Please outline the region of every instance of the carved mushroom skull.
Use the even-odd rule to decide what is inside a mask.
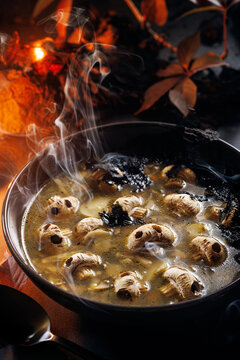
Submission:
[[[76,213],[79,207],[79,200],[75,197],[71,196],[67,197],[54,196],[48,199],[47,213],[50,217],[55,218],[62,218],[69,215]]]
[[[76,269],[80,270],[87,269],[94,267],[100,264],[101,264],[101,257],[97,255],[90,253],[91,252],[86,253],[82,252],[79,252],[72,255],[68,258],[66,260],[63,265],[63,272],[67,277],[71,276]]]
[[[115,201],[113,205],[119,205],[122,209],[122,210],[127,212],[130,217],[133,209],[142,205],[143,205],[143,201],[142,197],[139,197],[134,195],[130,195],[128,196],[124,196],[119,198]]]
[[[126,271],[126,272],[121,273],[115,281],[114,284],[114,289],[116,294],[120,297],[127,299],[136,297],[140,295],[141,285],[137,278],[137,276],[135,272],[130,271]]]
[[[219,222],[222,225],[226,227],[229,227],[231,224],[235,215],[238,210],[238,204],[234,201],[232,201],[232,202],[223,206],[212,206],[207,209],[207,214],[206,214],[209,219]]]
[[[61,230],[56,224],[48,223],[46,224],[42,225],[38,231],[38,235],[39,237],[41,250],[47,253],[52,254],[65,250],[69,247],[70,243],[70,239],[66,236],[72,232],[69,230]]]
[[[199,202],[187,194],[182,194],[172,193],[174,194],[169,194],[164,197],[163,202],[169,212],[176,216],[181,217],[192,217],[197,215],[200,210],[200,206]]]
[[[194,171],[189,168],[185,167],[181,167],[177,172],[173,178],[176,179],[180,179],[189,183],[195,183],[196,181],[196,176],[194,172]],[[165,182],[167,182],[170,178],[169,174],[170,172],[174,167],[174,165],[169,165],[165,167],[162,170],[160,175],[162,180]],[[180,187],[180,183],[179,181],[179,185]],[[183,181],[182,184],[183,186]]]
[[[82,244],[86,244],[86,235],[90,232],[99,228],[102,226],[103,226],[103,222],[101,219],[92,217],[88,217],[81,220],[75,225],[75,229],[74,234],[76,239]]]
[[[196,236],[190,243],[190,247],[192,248],[193,256],[194,260],[199,260],[203,259],[205,263],[212,266],[217,265],[223,262],[226,258],[226,250],[224,246],[217,240],[211,237],[203,236]]]
[[[127,240],[127,248],[130,250],[144,250],[145,248],[145,243],[148,242],[152,242],[164,247],[172,245],[175,239],[174,233],[166,226],[152,223],[150,224],[146,224],[139,227],[132,232],[129,236]]]
[[[203,287],[198,279],[188,270],[179,266],[173,266],[168,269],[164,272],[163,276],[168,282],[168,284],[161,286],[160,290],[165,296],[170,298],[173,297],[177,298],[181,300],[185,300],[192,299],[200,295],[200,292]]]

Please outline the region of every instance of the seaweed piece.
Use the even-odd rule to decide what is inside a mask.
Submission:
[[[129,217],[127,212],[123,210],[121,206],[117,204],[112,206],[112,211],[108,213],[104,211],[100,213],[99,214],[102,220],[106,225],[110,227],[121,226],[143,224],[145,223],[143,220],[139,219],[135,219],[133,220]]]
[[[234,255],[234,258],[236,262],[240,265],[240,254],[238,251],[238,253]]]
[[[240,225],[233,226],[232,225],[230,229],[225,227],[224,225],[219,225],[219,227],[223,235],[230,245],[238,249],[240,249]]]
[[[96,171],[97,169],[101,169],[105,171],[105,174],[101,180],[111,185],[115,184],[120,185],[128,184],[128,185],[132,186],[132,191],[138,192],[142,191],[151,184],[150,178],[144,173],[144,169],[147,162],[147,159],[125,156],[115,154],[113,155],[109,155],[100,162],[93,167],[93,171]]]
[[[193,194],[187,191],[179,191],[176,193],[187,194],[191,197],[191,198],[201,202],[206,201],[208,201],[209,200],[207,196],[205,195],[199,195]]]

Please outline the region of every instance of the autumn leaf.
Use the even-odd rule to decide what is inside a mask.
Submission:
[[[187,76],[182,82],[182,92],[189,108],[194,108],[197,98],[197,87],[193,81],[189,78]]]
[[[165,0],[142,0],[141,5],[141,11],[144,16],[150,21],[151,21],[160,26],[164,25],[166,23],[168,16],[168,11]]]
[[[184,74],[184,71],[181,65],[173,63],[173,64],[168,65],[165,69],[159,69],[156,74],[159,77],[166,77],[179,75]]]
[[[180,43],[177,50],[177,55],[179,62],[182,66],[183,68],[187,70],[191,61],[193,58],[200,45],[200,32],[196,32],[196,33],[188,37],[182,41]]]
[[[139,113],[148,109],[158,100],[170,89],[179,82],[181,78],[179,77],[171,77],[158,82],[149,87],[146,91],[144,95],[144,100],[142,105],[139,110],[135,113],[135,115],[139,114]]]
[[[187,105],[187,104],[184,97],[182,93],[178,88],[175,88],[169,91],[169,98],[172,103],[185,117],[188,115],[189,111]]]
[[[204,69],[219,66],[228,65],[227,63],[222,60],[219,56],[212,52],[210,52],[202,55],[195,59],[192,64],[190,69],[192,73],[196,73],[196,72],[204,70]]]
[[[174,63],[169,65],[164,69],[159,69],[156,74],[159,77],[163,79],[147,89],[144,95],[144,100],[142,105],[136,113],[137,114],[149,108],[162,96],[169,91],[169,98],[171,102],[184,116],[188,115],[190,109],[194,108],[197,100],[197,87],[190,77],[197,72],[207,68],[218,66],[227,65],[219,56],[212,52],[204,54],[194,59],[194,56],[200,45],[200,31],[185,39],[179,44],[177,53],[179,64]]]
[[[72,1],[74,0],[60,0],[60,1],[57,8],[56,16],[56,20],[57,22],[56,27],[58,35],[56,41],[59,43],[63,42],[66,40],[67,28],[68,21],[71,13],[72,5]]]
[[[189,109],[194,107],[196,103],[197,97],[197,87],[193,81],[190,78],[186,77],[180,82],[171,90],[169,92],[169,98],[173,105],[177,107],[180,112],[185,116],[187,116],[189,112]]]

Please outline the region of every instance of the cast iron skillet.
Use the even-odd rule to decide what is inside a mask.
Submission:
[[[56,163],[56,156],[46,156],[47,149],[32,159],[20,172],[13,181],[8,191],[3,205],[2,218],[3,231],[8,246],[12,254],[23,270],[35,284],[50,297],[64,306],[80,314],[84,314],[91,317],[95,320],[134,324],[146,322],[156,323],[160,320],[162,325],[165,321],[169,323],[199,317],[207,311],[211,313],[211,310],[225,305],[240,295],[240,278],[216,292],[193,300],[162,306],[122,306],[103,303],[76,296],[59,288],[46,280],[32,268],[24,251],[21,241],[21,221],[26,205],[26,200],[37,192],[40,187],[50,176],[54,176],[65,168],[64,161],[60,147],[60,143],[56,143],[55,148],[60,162]],[[200,131],[187,129],[177,125],[152,122],[138,122],[137,121],[98,126],[98,132],[105,152],[118,152],[130,155],[134,154],[148,156],[155,156],[160,159],[164,157],[171,159],[182,158],[188,162],[192,161],[214,167],[218,172],[231,176],[235,174],[240,174],[240,153],[237,149],[210,133],[204,133]],[[69,160],[68,169],[84,157],[92,157],[87,144],[87,138],[91,129],[77,133],[66,139],[66,149],[75,155],[73,164]]]

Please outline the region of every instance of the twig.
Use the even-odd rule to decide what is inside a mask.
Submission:
[[[144,28],[145,19],[141,13],[133,2],[132,0],[124,0],[126,4],[127,4],[129,8],[132,12],[135,17],[140,24],[142,28],[143,26]]]
[[[177,48],[172,45],[172,44],[167,41],[153,30],[149,22],[146,22],[145,24],[148,31],[153,37],[154,39],[165,47],[166,47],[175,53],[177,52]]]
[[[165,47],[166,47],[175,53],[177,52],[177,48],[172,45],[172,44],[168,42],[160,35],[153,30],[151,26],[150,22],[146,21],[145,17],[144,17],[135,5],[132,0],[124,0],[127,5],[132,12],[135,17],[140,24],[142,28],[145,27],[152,36],[157,42]]]
[[[223,8],[223,37],[224,47],[224,51],[222,53],[219,57],[222,59],[226,58],[226,55],[227,57],[229,51],[228,47],[227,38],[227,13],[228,9],[227,8]]]

